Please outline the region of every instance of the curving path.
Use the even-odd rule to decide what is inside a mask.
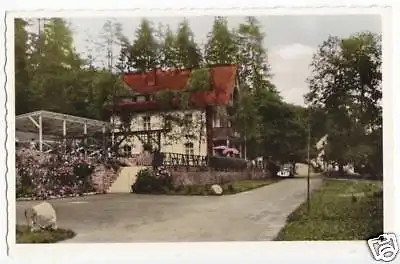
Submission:
[[[57,210],[58,226],[74,230],[78,235],[73,239],[66,241],[71,243],[90,242],[172,242],[193,241],[197,242],[212,241],[249,241],[272,240],[284,225],[287,216],[301,204],[306,199],[306,179],[286,179],[274,184],[247,192],[234,195],[216,197],[188,196],[141,195],[129,194],[111,194],[50,201]],[[28,202],[17,202],[17,223],[25,224],[24,209],[38,202],[32,201]],[[311,179],[311,188],[314,189],[321,183],[321,179]]]

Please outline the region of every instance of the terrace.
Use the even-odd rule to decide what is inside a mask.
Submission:
[[[41,110],[16,116],[15,121],[15,127],[17,132],[25,132],[38,135],[34,138],[39,140],[39,150],[43,152],[44,138],[60,139],[73,138],[104,137],[110,129],[110,123],[102,121],[53,112]]]

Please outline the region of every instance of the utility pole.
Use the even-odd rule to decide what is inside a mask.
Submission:
[[[307,172],[307,209],[308,215],[310,212],[310,164],[310,143],[311,139],[310,118],[310,112],[309,115],[307,129],[308,134],[307,139],[307,162],[308,160],[307,167],[308,165]]]

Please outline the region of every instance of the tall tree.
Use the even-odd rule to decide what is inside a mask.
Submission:
[[[28,55],[29,49],[28,40],[29,36],[26,27],[28,23],[25,20],[17,18],[15,21],[15,37],[14,39],[15,51],[15,110],[17,115],[31,111],[33,109],[34,105],[33,95],[30,88],[29,63]]]
[[[268,89],[276,93],[275,87],[270,83],[269,79],[270,75],[267,55],[267,51],[263,46],[264,35],[261,30],[261,27],[258,20],[254,17],[247,17],[245,23],[240,24],[237,33],[237,41],[239,45],[238,59],[239,69],[239,76],[241,83],[242,89],[248,89],[253,91],[257,89]]]
[[[228,29],[228,25],[226,17],[215,17],[213,26],[211,31],[207,37],[207,42],[205,46],[205,56],[204,54],[205,61],[208,65],[223,64],[234,64],[237,60],[237,56],[238,48],[235,34]]]
[[[101,41],[96,44],[103,55],[105,50],[106,52],[105,57],[106,61],[104,64],[105,68],[111,73],[116,67],[116,63],[118,56],[115,51],[119,48],[120,49],[125,48],[128,42],[127,38],[124,36],[122,24],[113,20],[109,19],[104,23],[100,37]]]
[[[137,71],[142,72],[151,70],[159,65],[159,44],[156,39],[154,35],[154,31],[149,20],[143,19],[139,27],[136,32],[136,38],[133,43],[129,50],[127,66],[129,71]]]
[[[202,56],[198,47],[194,40],[194,35],[190,28],[188,21],[185,20],[180,23],[176,36],[176,52],[177,58],[175,67],[180,68],[196,68],[200,66],[202,61]]]
[[[266,136],[261,134],[262,130],[264,134],[265,129],[269,129],[265,122],[264,115],[268,112],[260,110],[266,108],[266,105],[272,106],[268,100],[277,101],[281,101],[279,95],[270,80],[270,76],[268,63],[267,52],[263,45],[264,37],[261,27],[257,19],[253,17],[247,17],[245,22],[241,24],[234,34],[238,48],[236,57],[238,68],[238,76],[240,92],[240,101],[236,107],[236,112],[234,122],[240,133],[245,137],[246,141],[249,146],[262,146],[264,141],[268,140]],[[259,150],[260,155],[266,151]]]
[[[261,128],[263,132],[259,135],[260,139],[258,141],[261,148],[259,152],[265,155],[272,156],[282,161],[289,161],[290,155],[294,155],[297,161],[302,161],[306,160],[307,134],[307,126],[306,111],[301,107],[282,102],[280,98],[264,89],[264,98],[260,100],[258,111],[261,118]]]
[[[382,143],[370,140],[376,134],[381,134],[382,126],[382,108],[381,104],[382,92],[381,82],[382,78],[381,69],[381,39],[379,35],[367,32],[352,35],[348,38],[342,39],[330,36],[327,41],[323,42],[313,59],[312,65],[312,74],[309,79],[310,91],[306,96],[306,102],[312,106],[324,109],[328,118],[329,142],[336,142],[329,145],[328,155],[330,159],[342,163],[346,161],[361,162],[361,156],[355,153],[355,149],[362,150],[366,156],[378,156],[372,153],[380,152]],[[375,164],[376,167],[381,167],[381,164]],[[377,145],[371,145],[372,142]]]
[[[85,31],[85,37],[86,35],[85,42],[85,50],[86,50],[84,55],[87,68],[94,71],[96,68],[97,61],[99,56],[98,52],[98,48],[96,46],[95,39],[93,35],[88,31]]]
[[[37,32],[26,33],[25,28],[26,22],[20,19],[16,19],[16,29],[15,33],[16,45],[16,107],[17,114],[42,109],[62,111],[68,109],[68,101],[66,97],[68,87],[72,78],[68,74],[80,67],[81,63],[79,57],[74,51],[72,44],[72,33],[64,20],[56,18],[52,19],[40,20],[40,30]],[[32,21],[37,23],[39,21]]]
[[[42,58],[41,63],[46,62],[46,66],[60,66],[66,68],[79,68],[82,62],[75,50],[73,43],[73,34],[66,21],[60,18],[50,18],[44,25],[44,31],[40,37],[39,45],[42,45],[36,50],[41,52],[41,56]]]
[[[79,93],[81,88],[77,83],[79,80],[75,78],[76,73],[80,71],[83,63],[73,46],[73,41],[72,32],[69,28],[65,20],[58,18],[52,18],[47,20],[41,32],[33,38],[32,45],[32,53],[30,61],[32,70],[31,75],[31,86],[38,99],[38,104],[41,108],[53,111],[69,113],[74,113],[76,105],[71,104],[69,97],[74,96],[74,92]]]
[[[177,65],[178,54],[177,49],[177,43],[176,36],[170,28],[168,26],[164,34],[164,39],[163,39],[160,51],[160,64],[161,68],[166,69],[175,68]]]

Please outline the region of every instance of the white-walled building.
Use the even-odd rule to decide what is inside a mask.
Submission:
[[[189,124],[184,126],[172,125],[170,131],[166,133],[160,132],[161,136],[160,140],[161,142],[160,151],[165,152],[196,155],[206,155],[207,151],[206,136],[205,115],[204,111],[192,110],[188,110],[186,111],[176,111],[169,113],[175,117],[187,120]],[[130,129],[132,132],[157,131],[165,129],[164,117],[158,113],[150,112],[137,114],[133,117],[130,123]],[[138,154],[142,152],[145,143],[156,145],[150,137],[149,135],[141,134],[143,135],[131,135],[121,143],[121,147],[128,144],[131,148],[131,154]],[[119,118],[116,116],[115,120],[111,119],[111,122],[115,122],[116,126],[121,125]],[[120,132],[117,128],[114,132]]]
[[[129,113],[123,130],[114,129],[115,141],[122,140],[120,146],[137,155],[142,152],[145,144],[149,144],[163,152],[206,156],[213,147],[222,145],[238,149],[242,153],[244,153],[243,139],[233,128],[226,108],[233,105],[239,94],[236,76],[236,65],[227,66],[217,66],[210,68],[210,91],[197,93],[188,99],[194,106],[180,110],[173,108],[168,109],[161,107],[155,95],[158,92],[163,90],[184,91],[186,85],[191,74],[191,70],[169,71],[155,70],[144,73],[127,73],[122,78],[133,94],[119,100],[113,107],[114,115],[110,120],[114,127],[121,127],[122,123],[120,119],[121,113]],[[207,111],[211,104],[212,110]],[[207,133],[208,125],[211,132]]]

